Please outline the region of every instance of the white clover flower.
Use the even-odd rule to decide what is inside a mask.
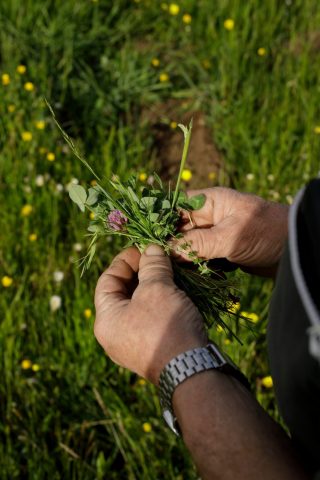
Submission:
[[[59,193],[63,191],[63,185],[59,183],[57,183],[56,186],[56,191]]]
[[[72,185],[78,185],[79,184],[79,180],[76,178],[72,178],[70,182]]]
[[[23,189],[26,193],[31,193],[32,191],[31,187],[29,186],[31,185],[25,185],[24,184]]]
[[[36,186],[41,187],[44,185],[45,181],[44,176],[40,174],[41,175],[37,175],[35,181]]]
[[[56,283],[61,283],[64,278],[64,273],[61,271],[55,271],[53,274],[53,278]]]
[[[254,180],[255,176],[253,173],[250,173],[246,174],[246,178],[249,182],[250,181]]]
[[[272,174],[268,174],[267,178],[269,182],[274,182],[274,175]]]
[[[50,299],[49,304],[50,304],[50,308],[51,312],[55,312],[56,311],[61,307],[62,301],[61,297],[57,295],[53,295]]]
[[[73,246],[74,251],[79,252],[83,249],[83,247],[81,243],[75,243]]]

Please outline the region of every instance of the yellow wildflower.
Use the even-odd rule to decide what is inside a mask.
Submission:
[[[224,330],[222,326],[221,325],[217,325],[216,328],[216,329],[218,333],[222,333]]]
[[[48,161],[53,162],[55,159],[55,154],[52,152],[48,152],[46,157]]]
[[[45,128],[45,122],[43,120],[39,120],[35,122],[35,125],[37,129],[42,130]]]
[[[83,312],[86,319],[90,319],[92,315],[92,310],[89,308],[88,308],[83,311],[85,312]]]
[[[3,74],[2,75],[2,84],[5,86],[10,84],[10,78],[9,74],[5,73]]]
[[[92,221],[95,217],[95,216],[94,212],[90,212],[90,215],[89,216]]]
[[[176,129],[178,125],[177,122],[173,121],[171,121],[170,124],[170,128],[172,129]]]
[[[266,388],[272,388],[273,386],[273,380],[271,376],[269,375],[264,377],[263,377],[261,381],[261,384]]]
[[[34,84],[31,82],[26,82],[24,85],[24,89],[29,92],[33,91],[34,89]]]
[[[148,422],[144,422],[146,423],[143,423],[142,427],[144,432],[146,433],[150,433],[152,430],[152,425]]]
[[[93,187],[97,185],[97,182],[94,178],[93,181],[92,179],[90,183],[92,187]]]
[[[182,173],[181,178],[183,181],[188,182],[190,181],[192,177],[192,173],[191,170],[187,169],[183,169]]]
[[[26,70],[26,66],[21,64],[19,65],[18,65],[16,69],[17,73],[19,73],[21,75],[25,74],[27,69]]]
[[[137,383],[138,383],[139,386],[145,386],[146,384],[146,380],[143,378],[139,378]]]
[[[260,56],[265,56],[266,54],[266,49],[262,47],[260,47],[259,49],[258,47],[257,54]]]
[[[239,311],[240,307],[240,302],[238,302],[234,303],[229,309],[228,308],[229,312],[235,313]],[[245,313],[244,311],[243,313]]]
[[[9,113],[13,113],[14,112],[16,108],[14,104],[10,104],[9,106],[8,104],[8,111]]]
[[[168,82],[169,80],[169,75],[166,73],[164,72],[159,75],[159,79],[161,83]]]
[[[227,339],[224,340],[224,344],[226,345],[230,345],[231,344],[231,340],[227,338]]]
[[[28,359],[24,359],[21,363],[21,368],[24,370],[30,369],[32,366],[32,362]]]
[[[224,27],[225,29],[230,31],[234,29],[234,20],[229,18],[224,21]]]
[[[30,142],[32,139],[32,133],[28,131],[23,131],[25,132],[22,132],[21,136],[23,141],[28,142]]]
[[[13,279],[10,277],[6,275],[7,276],[2,277],[2,286],[5,288],[7,288],[11,286],[13,282]]]
[[[209,172],[208,177],[209,180],[213,181],[215,180],[217,176],[216,172],[212,171],[213,172]]]
[[[33,208],[30,204],[27,204],[23,206],[21,210],[21,214],[24,218],[25,217],[29,216],[32,212]]]
[[[139,180],[143,182],[147,180],[147,174],[145,172],[141,172],[138,177],[139,179]]]
[[[29,241],[31,242],[35,242],[37,239],[37,234],[35,233],[31,233],[29,236]]]
[[[169,6],[169,13],[174,16],[178,15],[180,10],[180,9],[179,5],[175,4],[176,3],[171,3]]]
[[[211,64],[210,60],[206,59],[205,58],[202,62],[203,67],[208,70],[211,66]]]
[[[36,372],[40,370],[40,365],[35,363],[35,364],[32,365],[32,369],[35,373]]]
[[[314,133],[316,134],[320,134],[320,124],[319,126],[315,126],[314,129]]]
[[[182,19],[183,23],[188,24],[190,24],[192,21],[192,16],[189,14],[187,13],[183,15]]]
[[[152,57],[151,63],[153,67],[159,67],[160,63],[160,60],[158,58],[154,57],[153,59]]]
[[[250,320],[254,323],[257,323],[259,321],[259,317],[256,313],[243,311],[241,313],[240,311],[240,316],[244,317]]]

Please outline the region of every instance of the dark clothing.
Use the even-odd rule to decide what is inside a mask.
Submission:
[[[289,225],[289,241],[280,264],[275,289],[271,303],[268,333],[268,345],[271,373],[274,379],[275,391],[280,411],[291,433],[292,439],[308,472],[320,479],[320,360],[310,345],[310,326],[317,330],[316,321],[318,317],[320,328],[320,180],[312,180],[296,203],[294,215],[291,215],[294,210],[290,210]],[[315,338],[317,351],[317,338]]]

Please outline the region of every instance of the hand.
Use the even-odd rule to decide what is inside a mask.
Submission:
[[[174,249],[183,259],[188,259],[187,251],[180,248],[185,242],[190,243],[190,249],[197,252],[198,257],[207,259],[224,258],[241,266],[244,270],[263,275],[273,273],[276,269],[282,253],[287,234],[287,226],[288,206],[266,201],[254,195],[240,193],[232,189],[217,187],[213,188],[187,192],[189,196],[202,193],[206,195],[205,205],[199,210],[190,212],[191,220],[185,211],[183,215],[184,226],[182,230],[185,236],[174,244]]]
[[[137,249],[130,248],[117,255],[110,266],[100,277],[96,289],[95,297],[96,317],[94,328],[95,336],[112,360],[118,364],[131,370],[157,384],[162,369],[173,357],[187,350],[206,345],[208,341],[201,315],[195,306],[183,291],[179,290],[174,283],[171,262],[160,247],[152,245],[141,256]]]

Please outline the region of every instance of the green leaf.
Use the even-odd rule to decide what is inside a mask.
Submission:
[[[171,208],[171,204],[169,200],[167,199],[166,199],[162,201],[162,209],[169,209]]]
[[[82,186],[78,185],[72,185],[69,190],[69,195],[72,201],[73,201],[79,206],[80,210],[84,212],[85,210],[85,203],[87,198],[87,194],[85,189]]]
[[[94,188],[90,188],[88,191],[88,196],[86,202],[86,203],[88,206],[92,206],[98,202],[99,192]]]
[[[200,194],[198,195],[193,196],[189,198],[188,198],[186,203],[189,205],[192,210],[197,210],[201,209],[204,205],[206,201],[206,197],[204,194]]]
[[[156,223],[158,221],[159,217],[159,213],[150,213],[149,216],[149,218],[152,223]]]
[[[157,198],[153,197],[142,197],[139,204],[140,207],[143,207],[148,210],[146,211],[150,211],[152,212],[154,206],[157,200]]]

